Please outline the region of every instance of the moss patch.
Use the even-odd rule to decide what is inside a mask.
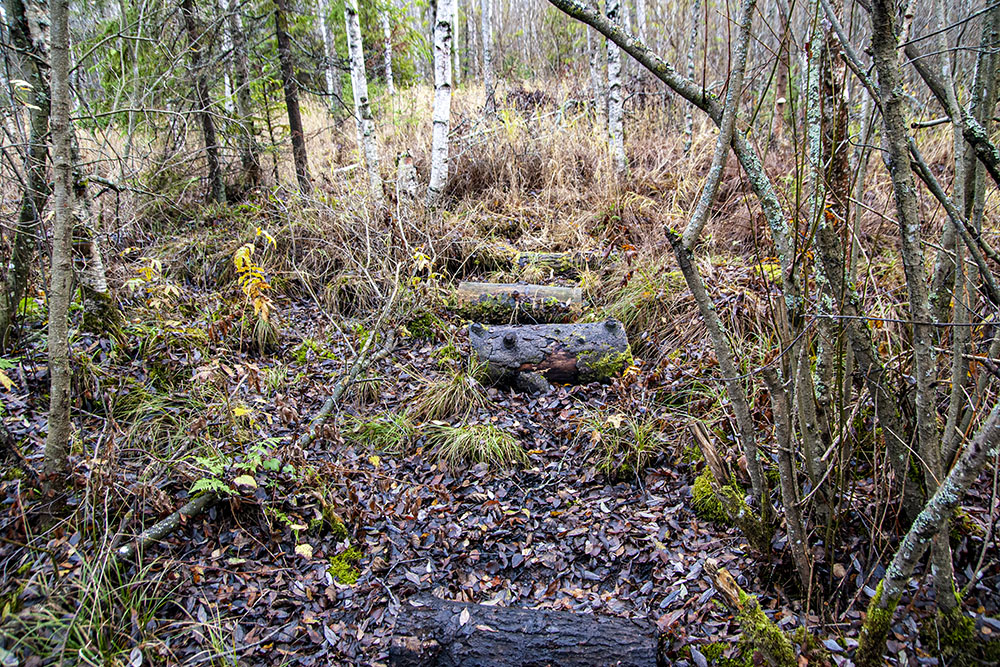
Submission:
[[[703,519],[729,525],[731,522],[723,504],[712,489],[712,474],[707,467],[696,477],[692,490],[692,508],[697,516]]]
[[[578,361],[578,367],[584,381],[604,380],[618,376],[634,362],[630,347],[623,352],[611,353],[602,353],[596,352],[580,354]]]
[[[740,591],[740,610],[737,616],[742,631],[740,646],[744,654],[752,657],[759,652],[766,662],[779,667],[797,667],[797,661],[792,643],[786,634],[771,620],[765,614],[755,596]]]
[[[327,571],[335,580],[342,584],[349,585],[353,585],[357,580],[360,574],[357,564],[360,560],[363,554],[355,547],[351,547],[343,552],[329,559],[330,564]]]
[[[875,667],[883,665],[883,656],[885,652],[887,635],[898,600],[890,600],[885,609],[880,606],[883,594],[883,582],[880,582],[873,597],[868,606],[867,615],[859,637],[859,644],[855,658],[856,664],[860,667]]]

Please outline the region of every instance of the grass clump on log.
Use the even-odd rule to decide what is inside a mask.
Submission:
[[[427,444],[435,458],[451,465],[466,463],[484,463],[491,467],[506,468],[516,464],[526,464],[528,459],[523,448],[514,436],[502,429],[490,424],[480,424],[457,426],[433,424],[427,434]]]

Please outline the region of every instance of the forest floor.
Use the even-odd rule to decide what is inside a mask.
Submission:
[[[436,273],[417,259],[404,278],[423,304],[379,327],[378,345],[394,333],[395,347],[356,380],[311,444],[294,446],[370,334],[379,299],[359,300],[359,318],[333,316],[325,301],[358,298],[349,288],[320,296],[288,276],[271,298],[278,340],[259,350],[231,266],[233,250],[248,241],[266,247],[253,222],[234,235],[226,223],[237,211],[203,213],[180,223],[169,239],[117,250],[123,318],[112,334],[79,333],[74,346],[75,441],[73,490],[61,509],[33,493],[30,471],[40,469],[48,383],[41,312],[28,315],[18,359],[6,372],[12,383],[3,397],[6,437],[0,553],[0,657],[17,656],[28,666],[70,653],[91,664],[385,664],[395,619],[412,597],[426,592],[447,599],[652,619],[665,636],[664,655],[672,664],[731,664],[726,659],[753,659],[731,614],[720,605],[702,566],[716,558],[785,630],[804,626],[823,641],[803,650],[801,664],[848,664],[863,611],[892,546],[865,536],[893,518],[870,469],[858,469],[833,553],[815,553],[822,603],[808,605],[797,585],[780,529],[768,554],[753,553],[738,530],[694,511],[693,486],[704,465],[689,429],[693,422],[705,423],[721,449],[733,448],[720,388],[712,379],[715,363],[682,286],[659,265],[608,268],[601,289],[622,293],[622,272],[641,284],[635,311],[656,300],[655,318],[635,324],[647,334],[633,337],[637,363],[614,383],[555,387],[541,394],[479,384],[469,363],[467,323],[435,297],[461,278],[497,278],[471,269]],[[749,251],[717,263],[708,281],[718,290],[720,310],[732,314],[760,308],[775,293],[758,256]],[[181,505],[196,490],[217,492],[225,498],[134,561],[116,561],[112,548]],[[503,465],[443,460],[439,436],[451,428],[472,429],[476,437],[512,435],[523,456]],[[965,512],[967,529],[955,535],[956,572],[966,577],[980,558],[991,498],[989,484],[974,489]],[[921,589],[907,614],[897,614],[888,645],[898,664],[939,664],[918,626],[926,596]],[[1000,631],[1000,568],[993,552],[967,600],[982,638]],[[450,387],[456,397],[442,406],[429,400]],[[600,249],[608,237],[581,235],[582,243]],[[766,429],[765,400],[754,404],[762,432]],[[529,222],[524,236],[545,236]],[[612,313],[607,302],[593,316]]]

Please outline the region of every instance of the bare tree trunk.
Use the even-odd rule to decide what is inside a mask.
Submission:
[[[72,259],[72,233],[74,216],[72,210],[72,127],[70,123],[69,52],[69,35],[68,24],[69,0],[50,0],[50,16],[52,37],[52,79],[51,120],[53,160],[55,170],[53,239],[52,260],[49,295],[49,315],[48,348],[50,375],[50,402],[45,450],[44,471],[49,484],[61,484],[68,474],[68,455],[71,435],[70,422],[70,396],[71,376],[69,362],[68,316],[71,297],[73,272]]]
[[[371,193],[380,206],[383,200],[383,186],[380,174],[374,125],[369,98],[359,17],[356,0],[345,0],[345,20],[351,69],[352,89],[359,136],[361,143],[359,149],[365,162],[368,174]]]
[[[434,36],[434,73],[435,91],[433,115],[433,131],[431,155],[431,173],[427,196],[427,205],[432,208],[438,205],[448,177],[448,164],[450,116],[452,79],[451,64],[453,0],[438,0]]]
[[[789,75],[790,77],[790,36],[789,29],[790,21],[788,4],[786,0],[777,0],[777,5],[781,20],[778,38],[778,53],[777,72],[775,80],[774,106],[771,129],[770,144],[782,139],[784,125],[785,107],[787,102]]]
[[[386,80],[387,92],[391,100],[395,95],[395,89],[393,80],[392,59],[392,36],[391,25],[388,6],[382,10],[379,15],[383,34],[384,54],[384,75]]]
[[[29,110],[30,134],[25,153],[25,187],[20,204],[3,291],[0,295],[0,349],[6,349],[18,314],[21,302],[26,293],[31,272],[31,264],[41,227],[42,214],[49,197],[50,190],[46,175],[47,143],[50,109],[48,70],[47,37],[43,34],[32,34],[32,27],[44,31],[45,22],[29,22],[25,4],[20,0],[7,0],[11,40],[17,50],[25,53],[32,90],[31,96],[32,106]]]
[[[486,113],[493,113],[495,109],[495,75],[493,69],[492,55],[493,47],[492,18],[492,0],[480,0],[481,12],[481,31],[483,83],[484,87],[484,106]]]
[[[300,192],[308,195],[312,189],[305,141],[298,96],[298,85],[295,75],[288,29],[286,0],[275,0],[275,24],[281,75],[288,118],[296,176]]]
[[[459,0],[453,0],[452,15],[452,54],[453,62],[452,66],[453,74],[453,80],[455,87],[461,84],[461,61],[459,45],[460,44],[459,5]]]
[[[318,0],[318,16],[320,23],[321,34],[324,45],[324,73],[329,110],[332,114],[341,102],[342,93],[340,83],[341,76],[339,71],[335,66],[336,50],[329,24],[329,5],[327,0]]]
[[[598,125],[598,131],[602,136],[606,136],[607,130],[607,100],[604,88],[604,74],[601,55],[605,51],[602,47],[602,39],[599,35],[593,36],[591,30],[586,30],[586,43],[589,61],[590,76],[595,114],[595,119]]]
[[[691,15],[691,29],[687,55],[687,78],[693,81],[695,73],[695,51],[697,42],[699,23],[700,0],[694,0]],[[689,105],[685,111],[684,148],[685,155],[690,151],[693,139],[693,116],[691,107]]]
[[[223,103],[227,114],[232,115],[234,108],[233,100],[234,94],[232,80],[232,40],[229,32],[222,29],[223,51],[224,56],[223,73],[223,88],[224,92]],[[225,0],[217,0],[217,9],[225,22],[225,16],[227,12]]]
[[[260,184],[261,168],[259,157],[259,149],[253,114],[250,87],[250,75],[247,50],[243,29],[240,5],[238,0],[229,0],[226,29],[233,47],[232,55],[236,110],[240,125],[240,137],[239,141],[241,164],[244,180],[249,187],[254,188]]]
[[[181,8],[190,47],[190,62],[199,117],[201,123],[209,172],[210,200],[223,204],[226,200],[226,196],[214,121],[210,110],[211,106],[207,77],[202,64],[202,46],[201,41],[204,34],[199,34],[193,0],[182,0]]]
[[[620,176],[627,172],[628,166],[624,145],[623,117],[622,76],[622,61],[620,48],[609,40],[607,57],[608,67],[609,101],[608,122],[608,135],[615,172]],[[614,23],[618,23],[620,19],[620,0],[607,0],[607,19]]]

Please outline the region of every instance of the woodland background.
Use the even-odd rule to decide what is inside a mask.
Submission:
[[[548,0],[415,1],[267,0],[4,1],[0,23],[0,257],[3,502],[0,517],[0,663],[5,664],[392,664],[392,637],[420,595],[470,603],[629,618],[648,624],[661,664],[996,664],[1000,575],[996,545],[1000,369],[996,112],[1000,66],[1000,4],[935,0]],[[524,385],[496,380],[470,347],[468,323],[603,322],[620,321],[631,343],[628,359],[604,383]],[[462,280],[578,287],[585,298],[579,310],[465,308],[454,291]]]

